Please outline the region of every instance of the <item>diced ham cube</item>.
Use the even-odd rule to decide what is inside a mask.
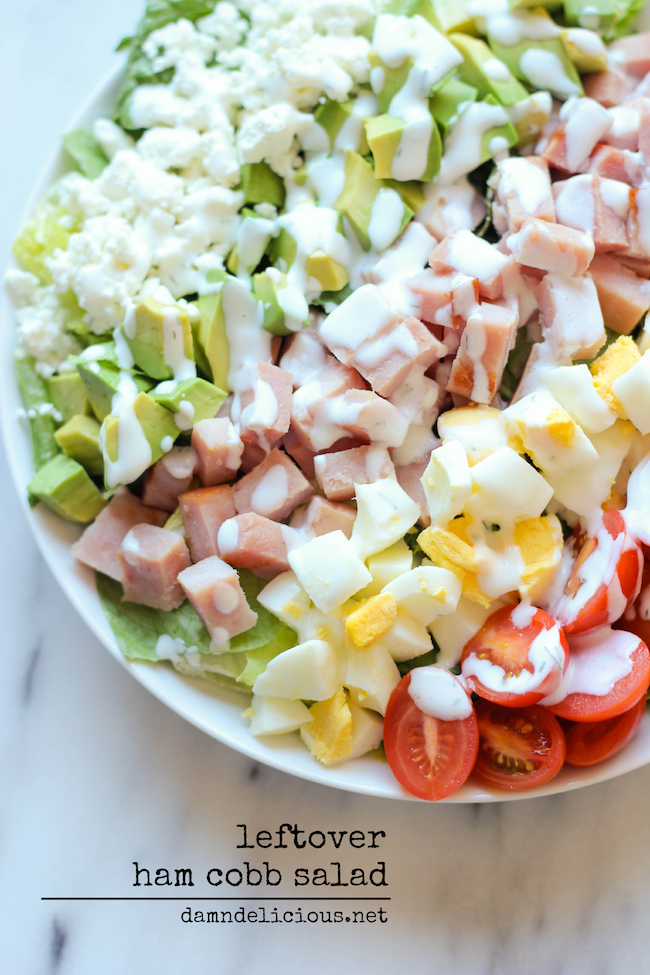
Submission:
[[[391,403],[369,390],[350,389],[329,403],[328,419],[350,436],[358,440],[394,447],[400,446],[404,440],[408,429],[408,419]]]
[[[527,220],[534,218],[555,223],[555,210],[547,162],[543,157],[533,155],[525,157],[514,157],[503,160],[498,164],[497,171],[490,183],[496,194],[496,200],[502,206],[506,224],[503,230],[507,229],[510,233],[519,231]]]
[[[449,392],[467,397],[475,402],[489,404],[499,388],[509,352],[513,345],[518,322],[518,313],[512,308],[494,304],[483,303],[477,312],[470,316],[464,329],[459,348],[453,363],[449,380],[446,387]]]
[[[167,611],[177,608],[183,603],[185,596],[177,578],[179,573],[190,566],[190,556],[184,540],[179,533],[149,524],[138,524],[127,533],[117,554],[121,566],[124,600]]]
[[[139,524],[149,524],[161,527],[166,521],[168,516],[167,512],[144,506],[138,498],[124,488],[118,491],[100,513],[92,524],[87,527],[81,537],[72,545],[70,552],[75,558],[94,569],[118,581],[122,582],[122,570],[117,554],[124,538],[133,527]]]
[[[593,358],[606,340],[602,314],[595,285],[589,273],[579,278],[566,278],[559,275],[547,274],[537,287],[535,293],[540,309],[543,337],[549,344],[552,354],[556,360],[571,358],[586,359]]]
[[[598,143],[603,140],[612,127],[613,120],[606,109],[596,101],[590,98],[581,98],[566,103],[560,111],[561,123],[551,134],[541,154],[548,164],[565,172],[572,173],[578,172]]]
[[[249,569],[261,578],[270,579],[290,569],[287,559],[287,547],[284,534],[287,528],[252,511],[227,520],[220,528],[218,540],[220,558],[238,568]]]
[[[626,184],[590,174],[582,174],[554,184],[553,189],[555,197],[557,222],[593,235],[596,252],[624,249],[628,247],[627,219],[630,202],[631,188]]]
[[[643,257],[631,256],[625,252],[617,252],[616,256],[620,263],[626,267],[638,276],[644,279],[650,278],[650,257]]]
[[[644,168],[645,166],[646,173],[650,174],[650,104],[647,100],[640,114],[639,137],[639,152]]]
[[[519,264],[567,276],[582,275],[587,269],[594,255],[594,243],[591,235],[559,224],[536,219],[527,222],[519,232],[508,237],[507,244]]]
[[[639,277],[626,267],[613,255],[604,254],[596,256],[590,268],[590,272],[596,287],[605,325],[620,334],[629,335],[641,318],[650,308],[650,282]]]
[[[193,425],[191,442],[197,457],[197,471],[199,479],[204,486],[218,485],[232,480],[240,467],[244,445],[232,422],[226,418],[213,418],[199,421]]]
[[[428,268],[407,282],[410,289],[421,298],[420,316],[425,322],[449,328],[458,328],[467,318],[479,300],[478,279],[456,272],[442,274]]]
[[[411,499],[417,503],[421,513],[418,521],[419,525],[426,528],[430,525],[431,521],[424,489],[420,480],[429,462],[429,456],[425,459],[417,461],[408,465],[396,467],[396,474],[398,482]]]
[[[346,360],[346,365],[354,367],[368,381],[374,392],[385,397],[390,397],[416,367],[421,366],[427,368],[446,354],[446,348],[418,319],[397,314],[373,337],[363,342]]]
[[[611,69],[606,71],[590,73],[584,77],[583,82],[586,95],[602,104],[606,108],[610,108],[621,104],[633,90],[633,86],[630,80],[622,71]]]
[[[326,366],[315,380],[307,382],[293,393],[291,411],[291,427],[295,435],[301,439],[314,453],[332,446],[337,440],[346,435],[346,431],[332,424],[327,417],[331,402],[347,390],[354,389],[367,389],[367,385],[357,371],[341,364],[333,356],[328,355]]]
[[[461,230],[440,242],[434,249],[430,257],[430,264],[434,271],[445,274],[454,271],[477,278],[481,297],[495,300],[502,294],[504,271],[513,263],[512,259],[502,253],[494,246],[466,230]]]
[[[241,413],[239,419],[240,435],[244,445],[253,444],[258,445],[265,453],[289,430],[291,404],[292,384],[292,375],[280,367],[259,361],[251,378],[251,389],[241,394]]]
[[[291,335],[286,341],[280,363],[281,368],[292,376],[294,388],[298,388],[306,383],[315,379],[325,367],[328,357],[327,349],[316,333],[312,329],[304,328],[298,332]]]
[[[216,645],[223,644],[229,639],[253,627],[257,621],[257,614],[250,609],[240,583],[237,571],[215,555],[189,567],[179,574],[178,580]]]
[[[607,110],[612,120],[611,130],[602,138],[603,142],[621,150],[625,150],[635,153],[639,147],[640,110],[638,106],[629,103],[624,105],[617,106]]]
[[[241,514],[252,511],[276,521],[286,518],[294,509],[314,493],[314,489],[301,472],[297,465],[283,452],[275,447],[268,455],[263,462],[242,478],[233,487],[233,498],[237,512]]]
[[[394,466],[386,448],[375,445],[358,447],[353,449],[317,455],[314,460],[316,478],[327,498],[332,501],[343,501],[353,499],[355,491],[355,484],[368,484],[385,477],[394,476],[395,472]]]
[[[416,214],[416,219],[423,224],[432,236],[439,241],[461,229],[473,231],[485,218],[487,209],[485,200],[469,182],[466,178],[461,178],[451,185],[445,186],[428,185],[427,190],[427,201],[422,209]]]
[[[610,44],[608,49],[611,60],[616,67],[638,78],[642,78],[650,72],[650,31],[623,37]]]
[[[315,452],[305,443],[303,439],[296,431],[293,422],[282,440],[282,447],[296,463],[308,480],[312,480],[315,476],[314,465]]]
[[[630,244],[629,255],[641,258],[650,258],[650,184],[646,184],[631,191],[629,219],[628,223]]]
[[[192,560],[197,562],[214,555],[218,555],[217,536],[222,523],[236,514],[231,488],[228,484],[196,489],[179,495],[179,504]]]
[[[291,527],[300,531],[312,533],[316,536],[326,534],[340,529],[346,537],[350,539],[357,512],[347,505],[334,503],[319,496],[314,496],[305,508],[301,508],[294,511],[289,523]]]
[[[636,154],[607,145],[599,145],[591,155],[586,172],[601,176],[605,179],[626,183],[632,186],[638,186],[642,182],[643,176],[642,169]]]
[[[174,446],[169,452],[165,454],[150,468],[145,477],[142,498],[143,504],[169,512],[173,512],[178,505],[178,496],[187,490],[193,477],[197,462],[196,455],[192,447]]]

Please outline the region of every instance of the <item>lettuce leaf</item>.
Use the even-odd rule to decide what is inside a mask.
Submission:
[[[240,569],[239,574],[240,583],[248,601],[250,608],[258,614],[258,620],[254,627],[230,639],[230,653],[247,652],[263,648],[271,644],[283,627],[282,623],[258,602],[257,596],[266,583],[248,570]],[[293,646],[297,642],[296,633],[291,630],[294,641]]]
[[[15,364],[17,381],[24,407],[28,412],[32,440],[34,472],[36,472],[60,452],[54,436],[56,425],[52,415],[39,413],[39,407],[50,402],[50,399],[45,381],[38,374],[35,369],[35,358],[18,353]]]
[[[108,164],[109,161],[94,136],[91,130],[82,129],[66,133],[62,136],[62,142],[65,150],[72,158],[83,175],[90,179],[96,179]]]
[[[247,686],[252,687],[256,679],[265,669],[270,660],[284,651],[296,645],[297,641],[296,633],[288,626],[281,624],[274,638],[267,645],[245,652],[246,664],[237,680]]]
[[[525,369],[533,344],[529,338],[525,326],[518,329],[514,348],[510,351],[502,379],[500,390],[500,394],[503,400],[509,402],[512,398]]]
[[[55,249],[66,250],[70,235],[75,231],[76,227],[64,227],[60,222],[60,218],[71,216],[58,202],[54,195],[38,203],[30,217],[14,240],[12,246],[12,252],[18,263],[26,270],[36,275],[43,284],[52,284],[52,276],[45,263],[46,259],[52,255]]]

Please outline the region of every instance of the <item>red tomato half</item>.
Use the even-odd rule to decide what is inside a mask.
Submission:
[[[469,688],[483,698],[508,707],[525,707],[538,702],[556,688],[569,662],[569,648],[566,638],[552,617],[542,610],[531,607],[528,618],[524,608],[523,617],[524,626],[514,625],[522,610],[515,607],[503,607],[492,614],[479,631],[465,646],[461,660],[462,674]],[[549,637],[550,654],[542,655],[543,664],[538,673],[535,672],[535,661],[528,658],[531,645],[541,633],[555,630]],[[489,676],[493,681],[486,685]]]
[[[544,708],[536,705],[524,708],[504,708],[491,702],[480,700],[475,703],[480,738],[478,754],[473,775],[486,785],[500,789],[519,790],[537,787],[549,781],[560,771],[564,762],[566,751],[565,735],[557,719]]]
[[[637,635],[650,648],[650,599],[647,598],[650,594],[650,562],[646,561],[643,572],[640,593],[633,606],[629,607],[622,618],[614,625],[614,629],[624,629]]]
[[[387,760],[398,781],[413,795],[426,800],[440,800],[455,792],[467,779],[475,762],[478,746],[478,730],[474,710],[467,719],[446,721],[427,715],[417,707],[409,692],[411,677],[410,672],[400,682],[390,697],[384,720],[384,744]]]
[[[600,721],[576,723],[565,728],[567,748],[566,760],[567,764],[580,767],[592,766],[606,760],[619,752],[632,740],[639,728],[645,711],[646,701],[644,697],[629,710],[615,717]]]
[[[577,553],[571,574],[561,597],[549,608],[549,612],[559,622],[566,634],[589,632],[618,620],[639,593],[643,566],[643,554],[640,544],[627,530],[621,511],[609,509],[603,512],[601,527],[595,536],[573,536],[567,543]]]
[[[596,633],[582,634],[570,639],[571,655],[571,668],[567,673],[566,696],[556,703],[545,705],[557,716],[579,722],[603,721],[620,715],[631,708],[646,695],[650,681],[650,654],[645,643],[635,635],[621,629],[604,628]],[[632,665],[631,670],[615,681],[609,690],[606,678],[600,683],[599,678],[620,670],[621,653],[630,647],[631,640],[633,648],[628,658]],[[599,690],[605,687],[605,693],[588,692],[595,682],[600,684]]]

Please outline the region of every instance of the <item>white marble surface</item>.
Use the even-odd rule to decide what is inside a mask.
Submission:
[[[437,807],[364,798],[319,787],[254,764],[191,727],[150,696],[98,644],[64,599],[36,551],[2,456],[0,468],[2,619],[0,708],[0,971],[4,975],[167,975],[221,972],[326,973],[354,970],[391,973],[400,968],[450,975],[604,975],[648,971],[650,886],[650,768],[605,784],[555,798],[489,806]],[[251,863],[268,860],[289,878],[294,868],[342,861],[344,870],[385,860],[390,900],[387,924],[187,925],[178,917],[185,903],[43,902],[43,895],[118,896],[133,894],[132,860],[152,867],[191,867],[195,872],[194,896],[213,893],[203,878],[210,867],[233,867],[243,860],[235,824],[273,829],[286,820],[308,830],[383,829],[388,836],[380,851],[249,851]],[[3,263],[29,189],[72,109],[112,64],[111,48],[138,16],[139,0],[87,4],[77,0],[4,0],[0,5],[0,259]],[[297,893],[288,881],[277,890],[286,897]]]

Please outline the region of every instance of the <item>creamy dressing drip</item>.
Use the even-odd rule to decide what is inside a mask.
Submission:
[[[638,637],[623,630],[613,630],[608,627],[604,627],[593,633],[573,637],[569,639],[570,653],[569,663],[565,674],[555,691],[543,699],[540,703],[548,705],[558,704],[571,694],[586,694],[598,697],[604,697],[612,691],[617,683],[632,671],[633,664],[632,657],[640,642]]]
[[[470,699],[459,679],[441,667],[431,666],[415,668],[412,672],[408,692],[415,705],[425,714],[443,721],[465,720],[473,714],[473,707]]]

